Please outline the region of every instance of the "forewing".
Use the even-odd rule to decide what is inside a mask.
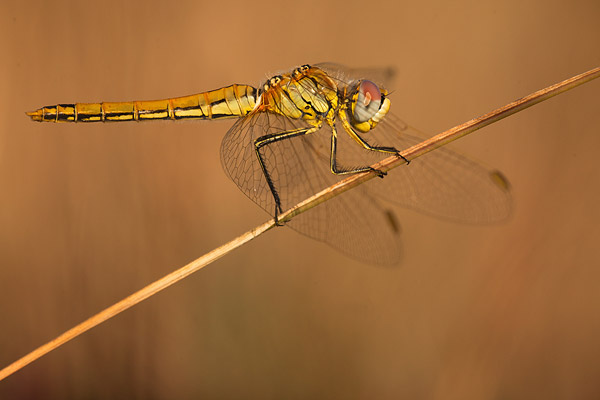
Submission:
[[[372,191],[378,197],[415,210],[438,217],[459,222],[480,224],[496,222],[506,219],[510,214],[512,207],[512,200],[509,183],[499,171],[485,166],[445,146],[428,153],[388,173],[385,179],[372,185]],[[404,150],[424,140],[420,133],[392,115],[388,116],[369,133],[369,139],[379,144],[393,146],[399,150]]]
[[[371,188],[373,194],[390,202],[441,218],[464,223],[489,223],[504,220],[509,216],[512,208],[512,201],[509,183],[499,171],[487,167],[448,147],[444,146],[414,160],[408,165],[402,166],[390,172],[383,181],[376,181]],[[392,114],[388,114],[373,130],[360,136],[372,146],[391,146],[401,151],[410,147],[426,139],[422,134]],[[358,79],[369,79],[377,83],[385,83],[388,79],[380,72],[371,77],[366,70],[348,68],[337,64],[326,63],[317,65],[329,74],[341,85],[348,85]],[[363,165],[370,165],[381,160],[381,154],[368,154],[359,146],[348,146],[345,152],[340,152],[340,158],[344,155],[353,160],[363,160]],[[339,136],[344,136],[341,128]],[[353,161],[358,165],[361,161]]]
[[[256,153],[255,144],[256,140],[267,135],[278,135],[287,132],[312,128],[302,120],[293,120],[278,114],[263,112],[256,112],[236,122],[223,139],[221,149],[221,158],[224,169],[229,176],[247,196],[271,214],[275,212],[275,202],[262,170]],[[281,140],[265,146],[260,149],[264,164],[270,176],[281,199],[283,209],[287,209],[299,201],[311,195],[318,188],[317,183],[312,178],[315,173],[313,165],[307,162],[307,157],[311,156],[304,146],[304,141],[294,138]],[[317,136],[323,133],[319,131],[312,134]]]
[[[324,71],[335,80],[345,85],[349,84],[350,82],[362,79],[367,79],[384,86],[386,88],[392,88],[397,72],[393,67],[353,68],[351,68],[340,64],[332,63],[320,63],[315,65],[316,66]]]

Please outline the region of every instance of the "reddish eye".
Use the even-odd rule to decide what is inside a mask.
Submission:
[[[380,108],[382,96],[381,92],[376,84],[367,80],[362,80],[358,87],[358,96],[354,105],[353,117],[358,122],[365,122],[372,118]]]

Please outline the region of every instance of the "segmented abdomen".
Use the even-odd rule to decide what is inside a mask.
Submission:
[[[234,84],[223,88],[188,96],[161,100],[147,101],[61,104],[43,107],[33,112],[27,113],[33,120],[43,122],[95,122],[118,121],[167,120],[192,119],[218,119],[245,116],[254,109],[256,101],[256,89],[247,85],[238,85]]]

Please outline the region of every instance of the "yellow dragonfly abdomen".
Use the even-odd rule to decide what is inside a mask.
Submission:
[[[182,97],[150,101],[111,102],[62,104],[43,107],[35,111],[27,113],[33,120],[43,122],[97,122],[120,121],[167,120],[194,119],[213,119],[236,118],[248,115],[256,106],[256,89],[250,86],[234,84],[220,89]]]

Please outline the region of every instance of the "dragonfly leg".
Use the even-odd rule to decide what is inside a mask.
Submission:
[[[375,169],[371,167],[345,168],[340,168],[337,164],[337,131],[335,125],[331,124],[330,126],[332,130],[331,143],[330,166],[332,173],[339,175],[352,174],[361,172],[372,171],[376,173],[378,177],[382,178],[388,173],[383,171]]]
[[[347,119],[344,113],[340,110],[339,116],[342,124],[346,132],[349,136],[364,148],[368,150],[387,153],[393,154],[402,159],[406,162],[407,166],[411,162],[400,154],[400,153],[395,147],[379,146],[372,146],[356,132],[352,128]]]
[[[278,196],[274,199],[276,199],[276,203],[274,213],[274,221],[276,226],[283,226],[286,224],[279,221],[279,216],[278,218],[281,209],[281,205],[278,203],[279,199]],[[274,196],[275,198],[275,193]]]
[[[286,140],[298,136],[307,135],[315,132],[320,129],[320,124],[317,126],[303,128],[272,134],[265,135],[258,138],[254,141],[255,150],[261,169],[273,196],[275,203],[275,211],[274,215],[275,219],[275,224],[279,226],[284,225],[278,221],[278,214],[283,212],[281,204],[281,200],[278,193],[270,173],[267,168],[262,154],[261,153],[261,148],[279,141]]]
[[[397,149],[393,147],[379,146],[372,146],[368,143],[358,134],[354,132],[354,135],[350,135],[357,141],[365,148],[372,151],[376,151],[381,152],[394,154],[398,157],[403,159],[407,165],[411,162],[399,153]]]

